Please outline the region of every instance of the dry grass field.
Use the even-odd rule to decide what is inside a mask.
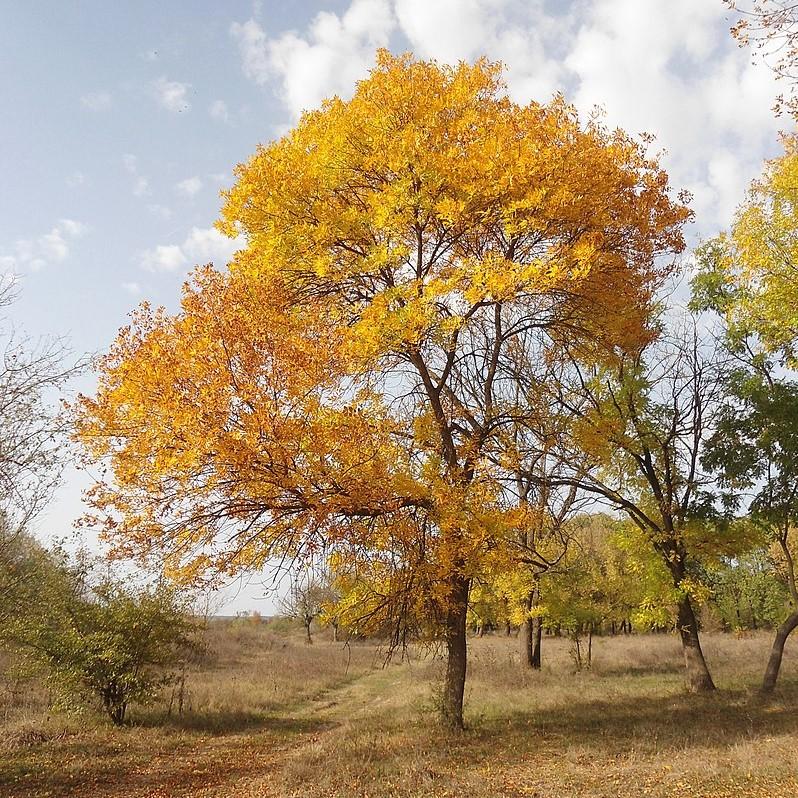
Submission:
[[[535,796],[542,798],[633,796],[790,797],[798,796],[798,650],[789,645],[776,699],[764,703],[755,693],[771,636],[706,636],[706,652],[720,690],[711,697],[689,696],[683,691],[678,640],[666,635],[597,638],[592,671],[574,673],[565,639],[545,639],[543,672],[520,672],[515,639],[498,636],[472,640],[467,699],[468,731],[458,735],[443,734],[434,723],[435,686],[442,662],[423,652],[412,652],[410,659],[383,667],[383,654],[375,645],[337,645],[319,635],[314,646],[303,645],[300,634],[275,634],[267,625],[216,623],[209,629],[209,657],[187,675],[183,712],[167,714],[170,694],[153,707],[132,712],[130,726],[118,730],[94,714],[71,717],[47,713],[47,697],[41,687],[5,680],[0,687],[0,795],[18,798],[77,796],[83,798],[192,796],[198,798],[401,796]]]

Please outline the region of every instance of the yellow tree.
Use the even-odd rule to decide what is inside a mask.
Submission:
[[[592,122],[583,126],[562,98],[546,106],[511,103],[502,84],[500,67],[483,61],[451,68],[381,52],[376,67],[348,101],[333,98],[236,169],[237,183],[227,194],[219,228],[246,241],[226,276],[202,270],[186,292],[177,316],[142,309],[103,363],[97,397],[81,404],[78,432],[95,458],[109,458],[113,480],[97,488],[93,497],[121,548],[134,554],[157,546],[184,579],[214,568],[232,571],[324,546],[424,575],[415,584],[425,587],[436,631],[449,653],[441,710],[446,724],[460,728],[466,668],[466,618],[470,585],[502,517],[501,502],[484,455],[497,434],[518,418],[510,350],[532,339],[540,358],[554,357],[562,341],[581,342],[586,352],[636,342],[644,335],[649,299],[671,264],[658,256],[683,249],[681,227],[690,212],[669,196],[667,177],[635,141]]]
[[[767,163],[762,177],[751,185],[747,200],[739,209],[730,230],[705,243],[697,252],[702,269],[696,289],[697,305],[707,304],[706,297],[712,297],[711,304],[721,312],[732,341],[742,344],[749,336],[755,336],[768,353],[782,353],[793,365],[796,360],[796,342],[798,338],[798,281],[795,276],[798,256],[798,137],[785,137],[783,155]]]

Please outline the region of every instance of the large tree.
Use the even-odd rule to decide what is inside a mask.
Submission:
[[[643,335],[650,297],[672,263],[659,257],[681,250],[686,208],[669,196],[667,177],[636,142],[593,121],[583,127],[564,101],[518,106],[506,96],[498,66],[483,62],[451,68],[384,53],[348,102],[334,97],[236,170],[237,184],[227,193],[220,229],[246,240],[226,276],[207,269],[187,288],[177,316],[142,308],[104,362],[96,400],[83,400],[79,434],[97,457],[110,457],[114,481],[96,488],[94,502],[111,518],[109,530],[123,549],[136,553],[154,546],[164,550],[176,572],[189,579],[211,567],[230,571],[261,565],[267,558],[332,547],[408,576],[400,582],[423,592],[433,628],[449,652],[441,712],[447,725],[460,728],[466,668],[466,621],[469,587],[503,515],[498,489],[483,455],[497,434],[519,417],[508,354],[532,336],[540,358],[555,357],[565,339],[598,357],[613,346],[628,346]]]
[[[731,347],[744,347],[746,341],[752,341],[765,353],[795,365],[798,339],[798,281],[795,274],[798,261],[798,196],[795,189],[798,184],[798,138],[785,136],[783,154],[765,164],[763,175],[752,183],[746,199],[738,209],[729,230],[704,243],[698,252],[698,260],[702,265],[700,279],[696,285],[696,306],[710,307],[720,314]]]

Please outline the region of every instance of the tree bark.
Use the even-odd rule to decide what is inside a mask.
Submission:
[[[463,703],[467,664],[466,626],[470,580],[461,576],[454,576],[451,580],[452,590],[445,618],[445,637],[447,649],[447,664],[441,704],[441,718],[444,725],[449,728],[459,730],[464,729],[463,716]]]
[[[689,596],[683,595],[678,604],[678,611],[677,624],[681,639],[685,662],[687,683],[688,689],[692,692],[706,692],[714,690],[715,686],[708,668],[701,648],[697,622]]]
[[[533,620],[533,641],[532,660],[531,667],[537,670],[541,669],[542,640],[543,626],[542,618],[540,616],[536,616]]]
[[[527,668],[533,668],[534,648],[534,626],[532,618],[525,618],[522,623],[519,630],[519,634],[520,654],[522,667]]]
[[[541,669],[541,656],[540,652],[542,633],[542,619],[538,616],[526,617],[521,626],[519,632],[520,650],[522,667],[533,669]],[[525,607],[528,612],[535,608],[538,602],[539,591],[535,589],[528,596],[525,602]]]
[[[783,655],[784,647],[787,639],[792,632],[798,625],[798,608],[778,627],[764,676],[761,691],[763,693],[770,693],[774,690],[779,673]]]

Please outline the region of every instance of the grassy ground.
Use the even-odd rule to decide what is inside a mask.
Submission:
[[[188,675],[183,714],[166,715],[169,695],[162,704],[133,714],[129,728],[114,729],[97,717],[46,716],[44,693],[5,690],[0,696],[0,795],[26,798],[37,796],[252,798],[271,796],[371,796],[476,796],[534,796],[550,798],[614,796],[798,796],[798,651],[788,649],[779,692],[773,701],[762,702],[755,693],[770,641],[769,634],[749,637],[706,636],[705,650],[720,690],[711,697],[690,696],[683,692],[678,642],[671,636],[639,636],[597,639],[591,672],[573,673],[566,640],[544,640],[544,671],[526,674],[519,669],[516,640],[497,636],[472,640],[467,702],[468,731],[458,735],[441,733],[432,714],[441,662],[420,653],[385,668],[378,648],[367,645],[342,646],[323,639],[306,647],[299,636],[277,636],[266,627],[218,625],[211,632],[212,658]]]

